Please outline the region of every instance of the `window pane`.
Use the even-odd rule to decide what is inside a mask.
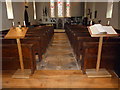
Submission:
[[[34,19],[36,19],[36,10],[35,1],[33,1],[33,5],[34,11]]]
[[[51,17],[55,17],[55,12],[54,11],[55,7],[54,0],[51,0],[50,3],[51,15]]]
[[[6,6],[8,19],[14,19],[13,15],[13,11],[12,4],[11,0],[6,0]]]
[[[107,9],[107,13],[106,18],[112,18],[113,6],[113,2],[108,2]]]
[[[70,0],[66,0],[66,17],[70,17],[71,16],[70,13]]]
[[[58,17],[63,17],[63,0],[58,0],[57,4],[58,2],[57,6],[58,4]]]

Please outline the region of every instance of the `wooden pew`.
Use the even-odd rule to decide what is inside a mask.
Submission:
[[[47,27],[44,26],[40,27],[30,28],[27,33],[25,38],[20,41],[23,43],[24,43],[28,42],[26,43],[30,42],[28,43],[32,42],[30,43],[34,42],[38,42],[37,46],[35,47],[37,48],[36,51],[39,55],[39,59],[41,60],[41,54],[44,54],[49,43],[52,37],[54,32],[53,31],[53,27]],[[9,30],[5,31],[3,31],[4,33],[4,37],[8,31]],[[46,31],[49,31],[47,33],[49,36],[47,38]],[[14,39],[15,43],[16,43],[16,42]]]
[[[120,57],[120,52],[119,54],[120,48],[120,42],[104,42],[103,45],[102,55],[100,67],[102,68],[106,68],[110,70],[114,70],[116,62],[118,61]],[[83,43],[83,47],[82,51],[83,55],[81,62],[82,69],[85,74],[86,70],[87,69],[95,68],[96,67],[97,55],[98,46],[98,42],[85,42]]]
[[[20,68],[19,60],[18,49],[16,44],[1,44],[0,46],[2,50],[0,50],[0,53],[2,53],[2,57],[1,56],[0,58],[2,58],[2,66],[2,70],[15,70],[19,68]],[[35,46],[32,44],[22,44],[23,59],[25,67],[25,69],[31,69],[31,74],[33,74],[36,68],[35,52],[34,50]]]
[[[48,46],[53,36],[54,32],[53,27],[47,26],[48,27],[43,26],[45,27],[37,27],[33,29],[29,30],[28,31],[26,35],[26,37],[35,37],[33,36],[38,37],[42,38],[41,39],[42,55],[43,54],[44,54],[46,50],[46,49]]]
[[[76,54],[76,60],[77,58],[78,62],[81,62],[83,72],[85,73],[86,69],[89,68],[94,68],[96,64],[97,57],[97,53],[98,47],[99,38],[95,38],[94,36],[94,38],[90,37],[90,35],[86,27],[82,27],[78,25],[74,26],[72,25],[67,27],[66,25],[66,32],[70,41],[72,47],[74,51],[75,56]],[[111,47],[117,47],[119,48],[117,44],[120,42],[120,38],[119,37],[115,37],[113,38],[104,38],[105,47],[110,48],[110,46],[113,50],[110,51],[113,51],[114,50],[114,53],[120,53],[117,50],[117,49]],[[109,65],[106,67],[104,68],[113,69],[115,64],[114,59],[117,60],[115,59],[119,57],[119,55],[118,54],[112,55],[112,53],[110,57],[110,63],[113,63],[113,66],[109,66]],[[103,58],[101,65],[102,66],[107,65],[105,64],[109,62],[108,61],[105,61],[106,57],[104,55]],[[106,56],[109,57],[109,52],[106,51],[108,50],[105,50],[106,54]],[[87,51],[88,50],[90,49],[90,51],[94,52],[90,55],[91,52]],[[93,56],[92,55],[94,56],[89,60],[89,56]],[[93,62],[90,62],[91,59],[93,59]],[[107,58],[107,60],[109,59],[109,58]],[[118,32],[120,32],[119,30]],[[98,44],[95,44],[96,43]],[[113,44],[114,43],[116,44]]]
[[[32,38],[28,37],[30,38],[25,37],[24,39],[21,39],[21,44],[34,44],[35,47],[34,48],[35,53],[38,54],[39,60],[40,62],[42,59],[42,54],[41,49],[40,38],[38,37],[30,37]],[[2,44],[16,44],[16,40],[14,39],[0,39],[2,40]]]
[[[21,39],[22,46],[23,52],[27,52],[22,54],[25,54],[23,55],[24,57],[25,68],[30,68],[32,71],[33,74],[36,67],[36,63],[35,56],[36,52],[39,56],[40,61],[42,58],[42,54],[46,51],[42,52],[42,51],[46,49],[51,40],[54,33],[54,31],[52,27],[49,27],[44,26],[40,27],[30,28],[27,33],[25,38],[23,39]],[[18,51],[16,51],[17,49],[16,40],[12,39],[4,39],[4,37],[7,33],[10,30],[5,30],[7,31],[2,31],[1,36],[2,36],[1,38],[3,45],[3,49],[2,53],[3,51],[3,56],[0,58],[3,58],[3,67],[4,71],[6,69],[18,69],[19,67],[19,57],[17,54],[14,58],[14,54]],[[16,63],[15,67],[13,64],[13,67],[12,67],[8,64],[13,62],[14,64]],[[8,48],[12,47],[13,51],[13,53],[12,50]],[[9,53],[6,53],[9,52],[11,53],[10,55],[12,56],[9,56]],[[14,62],[12,61],[13,59],[14,61]]]

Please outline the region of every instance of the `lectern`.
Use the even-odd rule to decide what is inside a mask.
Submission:
[[[92,38],[93,37],[99,37],[98,53],[97,58],[96,69],[87,69],[86,72],[87,76],[90,77],[111,77],[111,74],[105,69],[100,69],[100,67],[101,55],[102,51],[103,37],[113,37],[118,36],[118,35],[114,29],[113,30],[112,26],[105,26],[99,25],[96,25],[88,27],[88,30]]]
[[[18,51],[19,55],[20,67],[22,69],[18,69],[14,74],[12,77],[13,78],[29,78],[29,76],[31,73],[30,69],[24,69],[24,66],[22,53],[22,49],[20,41],[20,39],[24,38],[26,33],[28,29],[27,27],[21,27],[23,28],[15,27],[17,28],[13,27],[9,30],[9,31],[5,37],[7,39],[16,39],[17,43]]]

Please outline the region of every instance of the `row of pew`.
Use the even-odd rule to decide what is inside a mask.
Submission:
[[[88,30],[86,26],[76,25],[68,25],[64,27],[72,47],[73,48],[74,54],[79,64],[80,61],[82,71],[84,72],[82,73],[86,73],[86,69],[91,69],[96,67],[97,55],[98,51],[99,37],[91,37]],[[109,70],[115,70],[117,71],[119,67],[120,61],[119,62],[120,56],[120,36],[116,37],[104,37],[103,43],[102,54],[100,66],[100,68],[105,68]],[[119,33],[120,33],[120,30],[115,30]]]
[[[54,34],[54,30],[53,26],[38,26],[36,27],[29,28],[25,36],[25,38],[21,39],[20,39],[22,47],[23,59],[25,69],[31,69],[31,74],[33,74],[36,68],[36,55],[38,55],[39,59],[40,62],[42,59],[42,55],[45,53],[48,46],[51,41]],[[2,50],[0,50],[0,53],[2,53],[2,56],[0,57],[2,60],[2,69],[5,70],[15,70],[19,68],[20,68],[19,59],[18,49],[17,44],[15,39],[6,39],[4,38],[6,34],[7,34],[9,30],[5,30],[1,32],[0,33],[0,37],[2,38],[0,38],[2,42],[0,45],[0,46]]]

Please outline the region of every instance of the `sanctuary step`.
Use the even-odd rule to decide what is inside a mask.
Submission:
[[[63,29],[54,29],[54,32],[57,33],[61,32],[65,32],[65,30]]]
[[[11,75],[14,73],[11,71],[3,71],[2,79],[3,79],[2,83],[2,87],[5,88],[43,88],[41,89],[46,88],[105,88],[105,90],[109,87],[110,88],[117,88],[114,90],[117,90],[119,88],[118,81],[119,83],[119,79],[117,77],[107,78],[89,78],[84,74],[83,74],[81,70],[37,70],[32,76],[31,75],[29,79],[15,79],[11,78]],[[69,90],[71,89],[66,89]]]

